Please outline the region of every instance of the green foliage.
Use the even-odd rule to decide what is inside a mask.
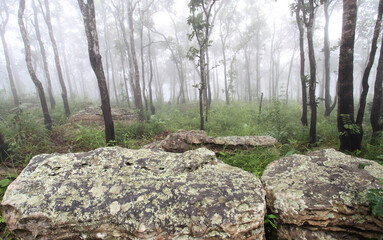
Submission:
[[[343,126],[345,130],[346,131],[340,132],[340,135],[346,135],[344,136],[350,135],[348,134],[355,135],[360,134],[360,130],[358,125],[354,123],[354,122],[349,114],[340,114],[340,116],[342,120]]]
[[[371,209],[372,215],[374,215],[376,217],[382,217],[383,215],[383,189],[370,189],[367,195],[367,197],[371,204]],[[383,185],[383,180],[382,178],[380,184]]]
[[[239,150],[232,153],[225,153],[223,152],[219,154],[219,159],[232,166],[238,167],[251,173],[252,173],[260,178],[262,175],[264,170],[268,164],[276,159],[280,156],[277,150],[269,148],[256,148],[256,149],[245,151],[241,151]]]
[[[66,136],[68,143],[72,146],[72,150],[75,151],[86,151],[106,146],[104,129],[98,126],[84,126],[76,123],[74,131],[72,131]]]
[[[277,229],[277,227],[274,222],[277,218],[277,216],[272,214],[267,214],[265,215],[264,224],[267,225],[271,225],[272,228]]]

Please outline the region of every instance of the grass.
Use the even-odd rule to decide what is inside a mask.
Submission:
[[[319,105],[317,124],[317,144],[314,148],[308,145],[309,137],[309,127],[303,127],[300,122],[301,106],[297,103],[286,104],[279,101],[273,101],[263,105],[263,114],[259,116],[257,104],[234,103],[228,106],[223,103],[214,103],[211,107],[206,125],[206,132],[211,136],[224,136],[269,135],[277,138],[280,144],[274,148],[259,148],[243,151],[223,152],[218,154],[218,158],[230,165],[243,169],[260,177],[267,165],[274,160],[283,156],[289,156],[295,153],[305,153],[310,150],[325,148],[338,148],[338,137],[335,112],[330,118],[325,118],[323,107]],[[8,148],[8,162],[20,168],[25,167],[33,156],[43,153],[87,151],[106,146],[103,126],[92,125],[86,126],[68,123],[62,106],[58,105],[55,111],[51,111],[51,115],[54,122],[53,131],[47,131],[43,126],[41,110],[37,107],[28,107],[21,111],[15,110],[10,112],[12,104],[7,102],[0,106],[0,132],[4,135]],[[157,115],[151,117],[150,121],[141,123],[115,123],[116,145],[133,149],[139,149],[144,145],[162,138],[167,131],[174,132],[180,129],[190,130],[199,128],[199,111],[197,103],[183,105],[157,105]],[[356,156],[373,160],[383,163],[383,138],[371,144],[372,129],[369,125],[368,111],[366,113],[364,131],[363,148],[358,152],[350,153]],[[15,176],[0,179],[0,196],[1,198],[8,184],[13,180]],[[0,217],[0,236],[4,239],[13,239]],[[71,103],[72,114],[84,108],[88,103]]]

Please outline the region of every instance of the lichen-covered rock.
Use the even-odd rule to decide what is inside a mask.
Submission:
[[[216,152],[220,152],[224,149],[246,149],[255,147],[260,146],[272,146],[277,144],[277,140],[275,138],[268,136],[240,136],[214,137],[207,136],[207,132],[200,130],[192,130],[190,131],[180,130],[175,133],[171,134],[165,139],[161,141],[150,144],[143,147],[145,149],[162,149],[167,152],[184,152],[188,150],[194,149],[202,146]]]
[[[371,215],[369,204],[366,195],[369,189],[383,188],[379,183],[379,178],[383,178],[383,167],[375,162],[346,155],[333,149],[329,149],[309,153],[308,156],[298,155],[283,158],[273,162],[265,169],[262,179],[266,192],[267,207],[278,216],[279,222],[278,235],[280,239],[322,239],[366,239],[373,238],[383,240],[383,217],[376,218]]]
[[[104,124],[104,120],[102,115],[102,111],[100,107],[87,107],[69,118],[69,122],[74,123],[76,123],[86,125],[93,124],[100,125]],[[124,109],[112,108],[111,111],[113,120],[116,121],[130,122],[138,120],[135,114]]]
[[[183,153],[170,153],[148,150],[132,150],[115,147],[111,148],[101,148],[87,153],[39,155],[33,158],[16,180],[8,188],[2,202],[3,216],[10,229],[14,231],[18,239],[72,239],[224,239],[264,239],[265,192],[259,179],[249,173],[227,165],[216,159],[215,153],[203,148]]]

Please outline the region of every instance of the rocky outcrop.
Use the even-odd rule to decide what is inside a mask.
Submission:
[[[72,123],[82,124],[86,125],[93,124],[100,125],[104,124],[104,120],[102,115],[102,111],[100,107],[86,107],[85,110],[80,111],[74,115],[69,118],[69,122]],[[112,108],[111,111],[113,120],[116,121],[132,122],[137,120],[137,118],[134,113],[126,111],[125,109],[116,109]]]
[[[303,155],[295,155],[277,160],[268,165],[262,177],[263,182],[266,192],[266,199],[268,208],[277,215],[279,220],[278,233],[279,239],[308,239],[312,240],[341,239],[383,239],[383,217],[375,218],[371,214],[366,196],[369,189],[382,188],[379,184],[379,178],[383,178],[383,167],[376,162],[349,156],[331,149],[309,153],[307,157]]]
[[[259,179],[249,173],[227,165],[216,159],[215,153],[203,148],[183,153],[167,153],[162,151],[142,150],[132,150],[115,147],[111,148],[101,148],[90,152],[80,153],[41,155],[34,157],[20,175],[8,188],[2,202],[3,215],[8,227],[21,239],[133,239],[264,239],[265,192]]]
[[[268,136],[240,136],[214,137],[207,136],[207,132],[200,130],[192,130],[190,131],[180,130],[175,133],[169,135],[164,140],[160,141],[147,145],[142,148],[147,149],[161,149],[167,152],[176,152],[180,153],[189,150],[197,148],[202,146],[211,150],[215,152],[219,152],[225,149],[246,149],[253,148],[259,146],[273,146],[277,144],[277,140],[275,138]]]

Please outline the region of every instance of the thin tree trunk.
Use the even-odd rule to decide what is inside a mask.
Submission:
[[[134,11],[131,0],[128,3],[128,18],[129,30],[130,44],[132,59],[134,69],[135,89],[135,94],[137,95],[136,104],[137,109],[138,107],[139,113],[139,119],[140,121],[144,121],[144,110],[142,100],[141,91],[140,80],[140,76],[138,64],[135,47],[134,31],[133,18],[133,11]]]
[[[355,33],[357,14],[357,0],[343,0],[343,19],[342,34],[339,59],[338,82],[337,86],[338,104],[337,122],[340,141],[340,150],[353,152],[354,151],[361,148],[361,134],[354,121],[354,110],[353,87],[353,67],[354,53]]]
[[[19,99],[15,83],[11,66],[10,58],[7,43],[5,37],[6,26],[8,22],[9,18],[9,15],[8,8],[4,0],[3,0],[3,4],[5,11],[6,15],[4,20],[3,21],[0,26],[1,38],[3,46],[4,56],[5,56],[7,72],[12,94],[13,96],[14,104],[15,106],[19,106]]]
[[[144,27],[142,22],[141,22],[140,31],[139,30],[140,36],[140,45],[141,69],[142,87],[142,94],[144,99],[145,107],[146,112],[148,112],[148,100],[146,94],[146,89],[145,72],[145,67],[144,54],[143,37],[143,29]],[[140,20],[142,21],[142,19]]]
[[[27,33],[23,20],[24,11],[25,7],[25,0],[20,0],[18,14],[18,23],[23,40],[24,44],[25,52],[25,57],[28,70],[29,73],[37,89],[41,104],[44,117],[44,123],[47,129],[51,130],[52,125],[52,121],[49,112],[46,100],[44,91],[43,86],[37,77],[37,76],[33,67],[31,54],[31,50],[30,43],[28,38]]]
[[[302,101],[302,111],[301,122],[303,126],[307,126],[308,125],[307,114],[307,97],[306,84],[305,67],[305,63],[304,42],[304,30],[302,21],[300,17],[300,13],[303,6],[302,7],[299,0],[298,1],[298,2],[295,14],[296,14],[296,19],[299,30],[299,35],[300,55],[300,75],[301,81]]]
[[[324,5],[325,24],[324,29],[324,61],[325,67],[324,65],[325,71],[325,116],[328,117],[336,106],[336,101],[331,105],[330,84],[330,51],[329,30],[329,22],[330,18],[328,10],[329,6],[329,1],[331,0],[325,0]]]
[[[366,67],[364,73],[362,80],[362,91],[361,96],[359,102],[359,108],[356,121],[356,125],[357,123],[362,131],[362,126],[364,115],[366,103],[367,96],[369,88],[368,80],[374,61],[377,49],[377,43],[380,31],[382,21],[383,9],[383,0],[380,0],[379,3],[378,14],[375,27],[374,29],[374,33],[371,46],[371,51],[370,53],[368,62]],[[383,45],[381,45],[382,49]]]
[[[370,118],[371,124],[373,131],[373,137],[372,141],[374,142],[376,137],[377,137],[379,132],[381,133],[383,130],[383,119],[381,119],[382,114],[383,91],[382,87],[383,83],[383,46],[382,44],[381,46],[380,55],[377,69],[377,73],[375,83],[374,90],[374,94],[371,112]],[[383,37],[382,39],[382,43],[383,45]]]
[[[152,58],[151,41],[151,37],[150,30],[148,30],[149,45],[148,49],[149,65],[150,76],[149,83],[149,99],[151,114],[154,115],[155,113],[155,108],[153,102],[152,84],[153,80],[153,63]]]
[[[310,144],[316,144],[316,130],[317,112],[316,95],[315,97],[316,85],[316,64],[314,48],[313,39],[314,14],[314,0],[309,0],[309,19],[305,22],[307,30],[307,36],[309,55],[310,74],[309,89],[309,94],[311,114],[310,125]]]
[[[62,91],[62,97],[66,116],[70,116],[70,110],[68,101],[67,92],[63,76],[57,45],[54,35],[51,20],[49,4],[48,0],[44,0],[45,6],[45,11],[46,12],[42,11],[43,13],[44,19],[47,25],[48,29],[49,36],[51,41],[53,52],[54,52],[56,69],[57,69],[58,77]],[[41,1],[39,0],[40,6],[42,10],[43,10]]]
[[[86,34],[88,42],[88,47],[89,57],[92,68],[96,75],[100,92],[101,100],[101,106],[103,114],[105,126],[105,135],[107,144],[112,144],[115,139],[114,129],[114,125],[111,112],[109,93],[107,88],[105,76],[103,68],[102,59],[99,48],[99,42],[97,33],[94,4],[93,0],[87,0],[87,3],[84,3],[84,0],[78,0],[81,11],[83,18],[85,29]]]

